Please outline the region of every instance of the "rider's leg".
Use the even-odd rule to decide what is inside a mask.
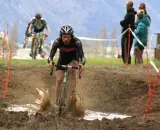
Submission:
[[[76,70],[74,69],[70,69],[70,76],[69,74],[70,82],[70,87],[73,98],[76,99],[75,95],[76,96],[75,94],[77,93],[75,93],[76,89],[75,91],[76,87]],[[79,65],[78,61],[74,60],[69,64],[72,66],[78,67],[77,66]]]
[[[61,84],[63,80],[64,75],[64,71],[62,70],[57,70],[56,73],[56,82],[55,93],[56,103],[58,103],[58,101],[60,90]]]
[[[44,38],[41,38],[40,41],[40,46],[41,48],[44,42]]]
[[[40,40],[40,43],[39,54],[43,52],[42,47],[42,46],[44,42],[44,37],[42,36]]]
[[[34,34],[32,34],[32,38],[31,45],[31,56],[33,53],[34,41],[36,37],[36,35]]]
[[[29,37],[25,36],[23,48],[25,49],[27,44],[28,44],[28,38]]]

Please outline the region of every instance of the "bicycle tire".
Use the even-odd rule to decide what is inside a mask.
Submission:
[[[58,112],[59,116],[64,116],[62,115],[66,112],[64,112],[64,108],[66,104],[65,103],[65,95],[64,97],[65,93],[65,89],[64,88],[65,84],[63,83],[62,82],[61,88],[61,92],[59,102],[59,114]]]
[[[69,73],[67,69],[66,76],[67,74],[66,78],[66,82],[62,82],[61,87],[61,91],[60,98],[59,102],[60,100],[59,105],[59,116],[62,116],[67,112],[68,108],[68,103],[67,90],[69,82]],[[64,108],[65,106],[65,110],[61,110],[64,109],[63,106]]]

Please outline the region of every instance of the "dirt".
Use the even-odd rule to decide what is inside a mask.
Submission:
[[[57,117],[53,114],[38,114],[35,116],[28,116],[26,112],[9,112],[1,110],[0,113],[0,126],[2,129],[23,130],[61,130],[68,130],[72,129],[81,130],[101,130],[144,130],[158,130],[160,127],[160,123],[159,119],[160,115],[160,103],[159,84],[158,84],[154,94],[150,109],[148,118],[144,118],[145,111],[147,104],[149,96],[148,92],[147,75],[147,71],[146,66],[130,66],[126,69],[125,66],[115,65],[107,65],[103,66],[87,66],[84,73],[82,75],[82,79],[77,79],[77,92],[83,99],[84,105],[86,109],[103,112],[110,112],[114,113],[127,114],[132,116],[131,118],[121,119],[116,119],[112,120],[104,119],[101,121],[97,120],[93,121],[87,121],[83,119],[74,118],[68,117]],[[55,75],[49,75],[50,69],[46,66],[24,66],[12,65],[8,91],[7,96],[5,100],[1,99],[1,102],[8,104],[33,104],[38,97],[36,90],[36,88],[44,88],[49,90],[50,98],[51,102],[54,102]],[[0,66],[0,90],[1,90],[0,94],[3,96],[4,87],[2,87],[4,84],[5,70],[3,66]],[[151,70],[152,74],[151,76],[152,80],[152,85],[156,75],[155,70]]]

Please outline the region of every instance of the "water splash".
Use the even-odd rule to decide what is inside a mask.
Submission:
[[[13,104],[15,105],[10,105],[9,107],[4,110],[6,111],[19,112],[28,112],[28,115],[34,114],[38,111],[40,106],[36,104],[29,104],[21,105],[17,105]]]
[[[93,111],[87,110],[86,109],[84,119],[87,120],[97,120],[95,119],[102,120],[104,118],[111,120],[115,119],[116,118],[125,119],[123,118],[131,117],[131,116],[119,114],[113,113],[106,113]]]
[[[106,113],[93,111],[87,110],[85,112],[85,116],[82,118],[85,120],[91,120],[89,121],[93,120],[97,120],[95,119],[102,120],[104,118],[111,120],[115,119],[116,118],[124,119],[125,118],[131,117],[131,116],[119,114],[113,113]],[[28,112],[28,116],[29,115],[37,113],[35,112],[38,111],[40,106],[36,104],[27,104],[23,105],[10,105],[7,109],[6,107],[5,111],[22,112]]]

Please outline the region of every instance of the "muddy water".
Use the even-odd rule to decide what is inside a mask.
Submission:
[[[128,115],[124,115],[113,113],[105,113],[93,111],[87,110],[85,112],[85,115],[83,119],[88,120],[97,120],[95,119],[102,120],[104,118],[111,120],[115,119],[116,118],[125,119],[123,118],[132,117]]]
[[[115,119],[116,118],[124,119],[125,118],[130,117],[132,116],[119,114],[113,113],[106,113],[94,111],[89,110],[85,110],[85,116],[82,118],[85,120],[91,120],[89,121],[93,120],[97,120],[95,119],[102,120],[104,118],[111,120]],[[7,108],[4,110],[7,111],[19,112],[23,112],[27,111],[28,112],[28,116],[29,115],[37,113],[35,112],[39,110],[39,105],[35,104],[27,104],[23,105],[11,105]]]
[[[4,110],[7,111],[19,112],[23,112],[27,111],[28,113],[28,115],[35,114],[37,110],[38,112],[39,108],[39,105],[35,104],[31,104],[19,105],[13,104],[15,105],[11,105],[7,108]]]

